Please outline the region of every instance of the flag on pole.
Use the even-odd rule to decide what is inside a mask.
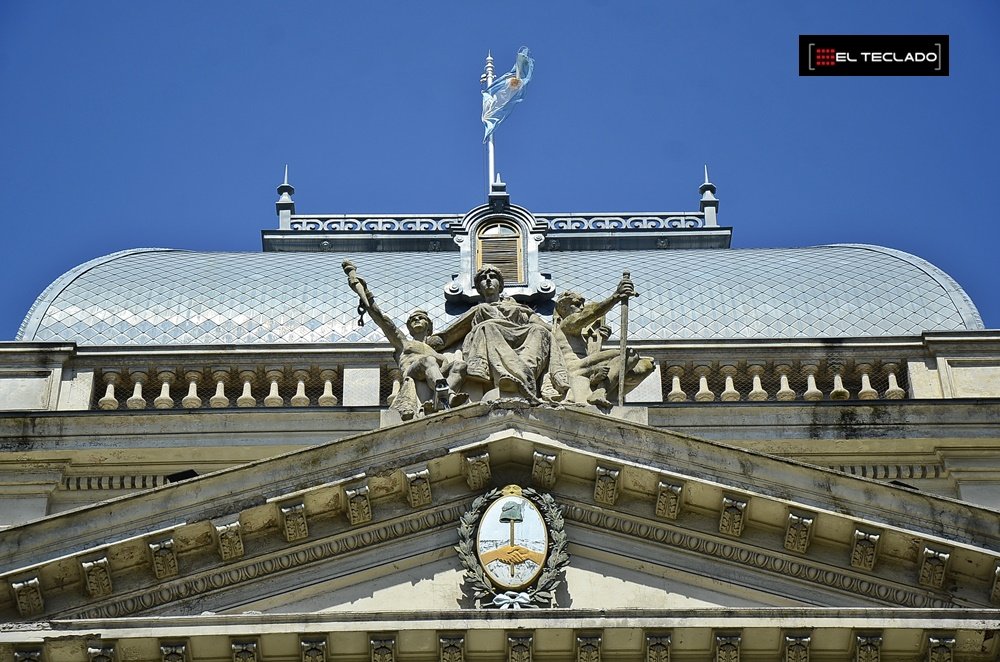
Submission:
[[[483,103],[482,120],[485,125],[484,143],[488,141],[490,136],[496,128],[513,110],[514,106],[522,100],[526,86],[530,81],[534,63],[527,47],[521,47],[517,53],[514,67],[507,73],[496,79],[488,88],[483,91]]]

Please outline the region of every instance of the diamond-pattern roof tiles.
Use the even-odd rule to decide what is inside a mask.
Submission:
[[[357,327],[356,295],[348,289],[340,262],[350,258],[368,283],[382,309],[401,324],[412,308],[424,307],[440,329],[464,309],[445,303],[442,289],[459,267],[456,253],[206,253],[161,249],[137,249],[99,258],[74,269],[55,281],[36,301],[18,333],[19,340],[72,341],[85,345],[310,343],[317,342],[382,342],[382,332],[372,323]],[[839,337],[913,335],[929,330],[983,329],[979,314],[962,289],[942,271],[911,255],[875,246],[837,245],[795,249],[683,250],[541,253],[541,270],[550,273],[559,290],[575,289],[589,298],[607,297],[624,271],[630,271],[641,296],[631,304],[630,335],[633,339]]]

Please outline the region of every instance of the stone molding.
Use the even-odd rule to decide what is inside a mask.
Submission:
[[[669,525],[641,519],[618,512],[610,513],[602,509],[578,503],[564,505],[564,514],[567,520],[628,536],[702,554],[710,558],[737,563],[747,568],[752,568],[811,583],[823,587],[862,596],[888,604],[916,608],[953,606],[952,601],[873,576],[865,576],[822,563],[776,553],[769,550],[703,534],[692,530],[682,530]]]
[[[393,540],[399,537],[457,523],[465,509],[465,504],[452,504],[432,511],[392,520],[362,529],[349,530],[314,543],[307,543],[262,557],[233,562],[177,579],[153,585],[95,604],[83,609],[75,608],[61,612],[57,617],[75,619],[120,618],[243,583],[258,581],[267,576]]]
[[[915,566],[908,566],[912,584],[907,585],[907,592],[899,594],[894,593],[903,583],[897,578],[891,581],[865,576],[861,573],[845,572],[848,557],[844,557],[845,568],[833,567],[836,571],[833,575],[827,575],[831,567],[814,560],[804,560],[800,557],[781,557],[774,555],[781,551],[748,546],[736,545],[732,540],[707,537],[702,531],[685,529],[684,534],[688,539],[701,541],[696,543],[686,543],[680,547],[697,552],[709,549],[706,540],[714,540],[714,545],[709,555],[743,563],[742,556],[764,559],[762,555],[782,560],[759,560],[754,563],[760,568],[836,590],[851,592],[869,599],[905,605],[926,605],[947,604],[945,597],[937,597],[923,589],[917,589],[917,571]],[[467,418],[460,413],[450,414],[449,418],[455,419],[463,435],[474,435],[482,439],[488,430],[487,441],[481,441],[478,446],[461,443],[463,437],[453,438],[455,449],[449,457],[447,453],[431,461],[440,463],[435,465],[436,479],[440,481],[459,479],[460,467],[467,457],[482,457],[484,449],[489,449],[494,441],[502,443],[506,453],[519,448],[517,452],[522,454],[526,462],[532,462],[534,452],[547,452],[550,447],[559,448],[558,452],[564,459],[559,461],[568,468],[572,468],[573,463],[584,466],[589,463],[590,471],[594,471],[593,459],[603,463],[607,458],[607,449],[597,448],[602,454],[595,452],[594,440],[578,435],[574,429],[565,424],[578,418],[582,422],[592,422],[597,416],[576,412],[565,412],[558,414],[557,418],[550,419],[551,423],[562,424],[560,435],[573,434],[579,448],[571,451],[561,448],[553,438],[546,442],[541,439],[546,429],[544,425],[546,416],[553,416],[552,412],[542,409],[531,411],[530,415],[533,422],[530,426],[523,425],[520,419],[508,419],[509,427],[509,434],[499,434],[489,426],[481,426],[481,420]],[[600,421],[614,429],[622,436],[622,444],[629,444],[631,435],[641,435],[640,439],[655,449],[656,442],[671,439],[675,468],[685,469],[683,452],[685,443],[695,443],[698,450],[704,454],[702,461],[709,465],[713,464],[714,458],[709,453],[716,448],[710,442],[698,442],[679,436],[633,426],[600,416]],[[622,468],[618,479],[631,486],[626,490],[629,508],[633,507],[636,498],[641,498],[648,506],[650,518],[654,512],[656,492],[652,494],[635,491],[633,484],[637,476],[635,472],[640,471],[649,476],[651,483],[648,489],[656,490],[657,480],[663,478],[675,480],[679,477],[665,472],[658,464],[658,457],[647,464],[639,466],[629,465]],[[341,485],[355,483],[359,475],[351,473],[351,467],[345,467],[343,471],[346,476],[332,482],[327,482],[330,476],[321,472],[314,476],[312,486],[295,493],[287,492],[271,499],[277,502],[271,505],[273,533],[281,533],[279,514],[279,504],[297,504],[312,490],[329,489],[338,490],[338,494],[343,494]],[[139,545],[149,545],[150,553],[163,557],[162,569],[158,572],[155,560],[151,562],[153,573],[161,572],[161,580],[167,577],[172,568],[177,565],[177,559],[171,545],[165,545],[171,532],[162,530],[154,536],[150,535],[148,541],[139,541]],[[49,562],[44,561],[36,566],[18,568],[9,572],[4,578],[20,587],[21,594],[16,589],[13,594],[18,597],[17,604],[23,609],[19,612],[24,618],[31,615],[25,611],[27,596],[30,590],[22,586],[25,576],[38,578],[38,574]],[[983,580],[984,597],[988,595],[995,577],[993,570],[996,566],[996,556],[987,549],[971,549],[967,547],[956,546],[952,553],[968,559],[969,555],[974,555],[976,563],[990,562],[989,577]],[[380,493],[380,498],[394,494],[397,499],[405,498],[405,491],[404,469],[398,468],[387,474],[395,477],[391,481],[381,478],[377,479],[387,484],[377,489],[389,490]],[[754,464],[755,489],[763,490],[752,498],[762,501],[762,512],[768,508],[772,510],[776,498],[766,493],[767,482],[766,473]],[[379,437],[386,436],[388,442],[396,438],[396,434],[409,434],[416,430],[417,434],[426,424],[419,422],[413,422],[406,432],[384,431],[376,432],[357,438],[362,443],[374,447]],[[712,482],[710,474],[700,478],[683,474],[688,483],[699,482],[705,487],[727,492],[730,500],[739,501],[748,498],[729,490],[729,484]],[[164,594],[170,596],[167,602],[222,587],[237,584],[239,580],[215,580],[218,585],[211,588],[186,589],[183,594],[172,594],[168,591]],[[576,498],[573,485],[579,485],[579,480],[584,476],[579,474],[579,470],[573,469],[578,473],[566,481],[566,492],[555,495],[561,502],[566,503]],[[102,545],[78,554],[102,554],[109,558],[114,558],[110,553],[117,542],[107,542],[106,536]],[[689,528],[692,524],[701,527],[707,520],[703,519],[707,514],[696,509],[683,518]],[[126,614],[135,613],[161,605],[163,601],[145,603],[139,602],[119,613]],[[78,601],[79,588],[73,587],[53,587],[58,596],[71,596],[72,600]],[[179,491],[192,490],[203,490],[203,484],[190,481],[166,488]],[[822,512],[819,516],[824,518],[835,517],[849,519],[855,519],[852,513],[842,513]],[[225,529],[237,523],[240,513],[234,513],[224,518],[231,524],[215,524],[215,526]],[[70,609],[63,606],[67,601],[61,597],[51,604],[62,614]],[[936,549],[946,541],[929,539],[925,536],[920,536],[929,545]],[[258,560],[231,557],[229,563],[233,566]],[[897,539],[901,536],[916,536],[917,534],[905,529],[901,529],[892,533]],[[749,453],[745,459],[767,462],[777,462],[772,458],[761,458]],[[36,582],[34,589],[40,605],[43,589],[42,584]],[[809,469],[831,480],[854,480],[845,478],[838,479],[817,469]],[[867,522],[858,517],[863,522],[864,531],[856,529],[862,536],[871,536]],[[308,452],[296,453],[277,459],[297,458],[303,455],[309,456],[313,448]],[[630,525],[637,529],[643,526],[656,525],[655,521],[644,521],[640,524]],[[804,468],[791,463],[786,463],[790,473]],[[119,510],[129,502],[127,500],[114,502],[114,509]],[[970,578],[959,580],[968,583],[968,590],[978,590]],[[414,458],[408,454],[405,459],[397,457],[403,467],[413,465],[401,461],[408,458],[411,463]],[[237,479],[242,473],[242,468],[227,472]],[[61,519],[58,516],[39,522],[41,526]],[[431,421],[431,427],[441,430],[442,421]],[[503,410],[495,410],[489,419],[504,415]],[[939,505],[946,511],[950,506],[949,502],[942,500]],[[210,483],[223,474],[200,479]],[[724,474],[724,466],[713,466],[712,470]],[[409,452],[414,454],[422,452],[420,446],[416,445]],[[450,466],[451,475],[439,473],[446,466]],[[909,494],[899,490],[893,491],[905,498],[909,498]],[[92,515],[92,509],[78,513],[82,516]],[[782,538],[774,538],[775,546],[780,548]],[[267,544],[273,547],[279,543],[271,538]],[[965,559],[955,571],[965,570]],[[334,442],[342,445],[338,448],[338,452],[344,452],[344,442]],[[363,456],[360,461],[371,464],[372,460]],[[527,475],[531,465],[520,467]],[[890,556],[897,565],[901,557]],[[620,513],[609,512],[605,514],[620,517]],[[764,508],[763,501],[768,501],[772,504]],[[124,601],[127,596],[122,596],[114,601]],[[709,516],[718,517],[718,509]],[[787,572],[788,567],[795,568],[796,572]],[[622,533],[635,535],[627,530],[621,530]],[[663,531],[678,530],[660,527]],[[622,480],[625,475],[630,476],[627,481]],[[259,576],[262,572],[257,570],[254,576]],[[188,520],[195,523],[199,521],[193,518]],[[582,504],[575,504],[569,508],[578,507]],[[663,542],[664,538],[657,539],[653,541]],[[286,569],[293,566],[289,564],[281,569]],[[925,495],[919,495],[923,499],[930,498]],[[184,577],[182,581],[188,581],[192,579]],[[851,579],[836,579],[841,576]],[[89,561],[92,557],[81,557]],[[718,550],[726,550],[724,555]],[[129,539],[123,536],[120,541]],[[866,490],[872,487],[866,484]],[[238,502],[232,502],[235,508]],[[849,541],[840,541],[843,545]],[[675,546],[681,543],[670,543]],[[901,564],[900,568],[908,567]],[[852,560],[852,565],[857,566]],[[614,531],[613,527],[608,529]]]
[[[883,653],[889,659],[945,661],[994,659],[1000,648],[996,635],[1000,623],[995,610],[819,609],[782,608],[776,609],[736,608],[728,610],[709,609],[633,610],[522,610],[519,614],[462,610],[358,613],[200,615],[168,618],[154,617],[75,622],[61,621],[38,622],[0,630],[0,655],[17,660],[89,660],[89,650],[126,649],[131,659],[205,662],[223,659],[221,642],[229,651],[233,642],[252,642],[271,659],[319,662],[324,659],[363,659],[368,656],[337,650],[344,635],[363,642],[393,640],[394,658],[431,660],[439,653],[441,638],[472,640],[466,655],[478,660],[504,658],[511,639],[531,638],[529,651],[539,648],[551,659],[575,659],[577,637],[597,637],[614,642],[605,655],[619,659],[644,659],[648,662],[667,662],[666,656],[677,652],[676,659],[710,659],[721,639],[739,637],[740,654],[748,659],[785,660],[789,639],[809,637],[810,658],[877,662]],[[925,630],[929,620],[941,629]],[[305,650],[318,651],[303,659]]]

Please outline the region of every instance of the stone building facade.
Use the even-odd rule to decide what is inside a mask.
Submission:
[[[952,278],[919,258],[887,248],[847,244],[794,249],[734,250],[706,172],[698,212],[536,214],[515,204],[499,181],[484,204],[464,214],[383,216],[297,214],[288,179],[278,189],[278,229],[264,231],[262,253],[211,253],[146,248],[101,257],[68,271],[39,296],[14,340],[0,345],[0,660],[332,660],[386,662],[673,660],[994,660],[1000,652],[1000,332],[985,329],[974,305]],[[510,543],[492,548],[486,523],[495,520]],[[502,278],[502,294],[482,284],[487,264]],[[415,307],[434,328],[404,324]]]

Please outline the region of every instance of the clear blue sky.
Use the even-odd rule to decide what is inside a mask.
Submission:
[[[518,3],[450,2],[133,2],[4,0],[0,5],[0,117],[4,132],[0,163],[6,250],[0,265],[0,338],[11,339],[34,298],[59,274],[88,259],[125,248],[151,246],[228,251],[258,251],[261,229],[277,227],[273,204],[283,165],[289,163],[299,213],[428,212],[460,213],[484,201],[479,82],[486,49],[492,49],[500,71],[509,68],[518,45],[530,46],[537,63],[527,98],[498,133],[498,164],[515,202],[537,211],[696,210],[702,163],[708,163],[721,200],[720,223],[734,227],[734,248],[871,242],[913,252],[946,270],[969,292],[990,328],[1000,327],[997,212],[994,199],[1000,178],[1000,4],[992,0],[905,0],[632,2],[624,1]],[[801,33],[950,34],[952,75],[946,78],[799,78],[796,40]],[[301,274],[325,288],[325,274]]]

